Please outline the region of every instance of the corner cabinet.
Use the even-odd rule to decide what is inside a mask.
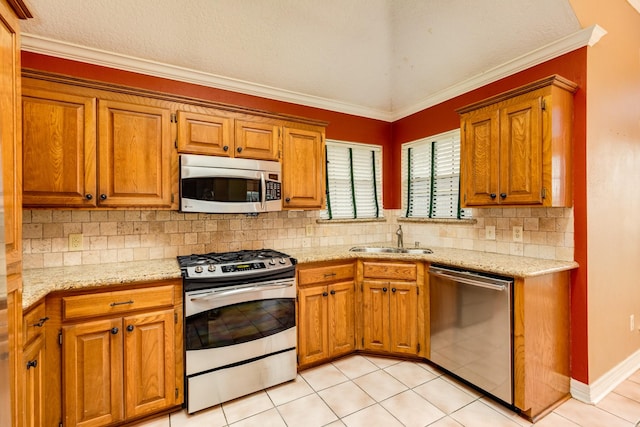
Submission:
[[[54,350],[48,350],[49,367],[59,364],[61,376],[53,375],[47,383],[49,396],[57,396],[47,404],[47,425],[84,425],[99,426],[123,423],[180,406],[183,400],[182,288],[180,279],[132,285],[107,291],[72,293],[64,293],[47,298],[47,315],[52,319],[47,334],[47,342]]]
[[[461,117],[461,207],[501,206],[550,206],[567,207],[572,205],[572,142],[573,120],[573,95],[577,89],[577,84],[555,75],[457,110]]]
[[[323,209],[325,201],[325,137],[324,128],[314,127],[300,127],[285,126],[283,130],[282,155],[282,192],[284,209]]]
[[[327,361],[336,357],[355,351],[355,290],[354,277],[355,269],[353,261],[333,263],[305,264],[299,266],[297,274],[298,278],[298,363],[299,367],[309,366]]]

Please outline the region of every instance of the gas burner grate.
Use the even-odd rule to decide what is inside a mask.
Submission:
[[[265,260],[275,258],[289,257],[285,254],[271,249],[264,249],[260,250],[244,250],[233,252],[225,252],[219,253],[215,252],[204,254],[195,254],[177,257],[180,267],[188,267],[211,264],[220,264],[234,262],[243,262],[255,260]]]

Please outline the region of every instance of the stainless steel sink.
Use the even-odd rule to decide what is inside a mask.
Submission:
[[[430,254],[434,252],[430,249],[412,248],[381,247],[354,247],[350,249],[351,252],[374,253],[387,253],[410,254],[414,255],[419,254]]]

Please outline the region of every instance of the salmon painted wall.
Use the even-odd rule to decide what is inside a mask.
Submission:
[[[285,102],[187,83],[120,70],[23,51],[21,55],[22,67],[111,83],[184,96],[214,101],[233,105],[325,121],[329,123],[326,130],[326,138],[331,139],[382,145],[385,156],[383,163],[383,175],[393,176],[392,163],[386,153],[392,151],[390,147],[391,135],[391,124],[387,122]],[[383,188],[383,200],[393,199],[393,189],[384,183]]]
[[[579,88],[574,97],[574,196],[575,260],[580,264],[580,268],[574,271],[572,277],[571,302],[571,366],[572,377],[584,383],[588,383],[587,275],[586,151],[586,82],[587,48],[581,48],[518,73],[436,105],[395,122],[392,129],[394,153],[393,164],[394,176],[385,178],[391,181],[388,185],[393,188],[400,188],[400,152],[402,143],[452,130],[460,126],[459,118],[456,109],[553,74],[558,74],[578,84]],[[388,205],[400,208],[401,203],[399,191],[392,193],[395,199],[385,201]]]
[[[593,383],[609,373],[619,375],[620,371],[637,369],[640,352],[640,333],[638,326],[640,315],[640,243],[640,223],[637,218],[640,200],[640,12],[631,6],[631,1],[617,0],[604,3],[598,0],[569,0],[581,25],[585,27],[598,24],[608,32],[598,43],[588,49],[587,61],[589,94],[587,102],[586,168],[588,222],[586,226],[589,237],[588,258],[588,296],[589,381]],[[630,315],[635,316],[635,327],[630,331]],[[633,366],[625,365],[619,366],[627,360]]]

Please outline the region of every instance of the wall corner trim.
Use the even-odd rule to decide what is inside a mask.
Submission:
[[[571,396],[577,400],[590,404],[597,404],[610,392],[627,379],[640,368],[640,349],[626,359],[610,370],[595,381],[590,384],[585,384],[572,378],[570,381],[570,390]]]

